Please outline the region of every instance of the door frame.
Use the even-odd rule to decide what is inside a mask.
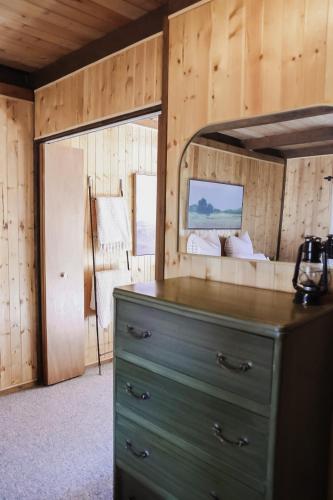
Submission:
[[[166,174],[166,117],[164,113],[162,115],[162,104],[153,106],[120,115],[116,117],[105,119],[89,124],[84,125],[74,128],[39,139],[34,139],[33,155],[34,153],[34,217],[35,239],[35,282],[37,297],[36,323],[37,333],[37,375],[39,383],[44,383],[44,364],[42,344],[42,263],[41,236],[41,226],[40,222],[41,210],[41,145],[48,143],[83,134],[88,133],[106,128],[119,126],[146,118],[158,117],[157,185],[157,198],[156,239],[156,262],[155,279],[160,280],[164,278],[164,250],[165,218],[165,196]]]

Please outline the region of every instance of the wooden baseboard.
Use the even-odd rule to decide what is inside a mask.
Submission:
[[[103,364],[112,363],[113,361],[113,355],[111,356],[106,358],[101,361],[102,366]],[[98,362],[96,361],[85,365],[85,368],[96,367],[98,366]]]
[[[14,393],[30,389],[39,386],[37,379],[25,383],[12,386],[2,389],[0,389],[0,397],[3,396]],[[103,360],[102,359],[102,364],[112,363],[113,359],[113,356],[110,356]],[[98,361],[85,365],[85,368],[96,367],[98,366]]]
[[[13,393],[22,391],[36,387],[38,384],[37,380],[34,380],[29,382],[8,387],[1,390],[0,391],[0,397],[3,396]]]

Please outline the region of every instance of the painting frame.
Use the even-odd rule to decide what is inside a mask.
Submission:
[[[190,178],[188,181],[187,197],[186,212],[186,229],[194,231],[195,230],[216,230],[220,231],[235,230],[242,230],[243,216],[244,203],[245,185],[241,184],[219,181],[211,179]],[[215,225],[210,226],[208,225],[203,226],[193,225],[190,222],[190,212],[191,182],[207,183],[218,186],[229,186],[241,188],[242,192],[241,198],[241,202],[240,223],[234,226],[229,226],[227,227]]]
[[[133,203],[133,256],[153,256],[156,252],[156,229],[157,185],[157,174],[135,172],[133,178],[134,178]],[[152,196],[147,196],[147,192],[151,193],[153,191]],[[149,220],[144,216],[150,213]]]

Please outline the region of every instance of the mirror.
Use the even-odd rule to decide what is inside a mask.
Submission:
[[[273,123],[269,122],[268,117],[260,117],[264,123],[242,121],[241,128],[236,123],[210,126],[194,136],[185,149],[180,163],[179,180],[179,231],[178,246],[180,252],[213,256],[276,261],[295,262],[299,246],[304,240],[304,236],[311,234],[324,238],[333,230],[332,218],[333,166],[333,133],[331,142],[318,141],[319,126],[323,129],[323,120],[333,124],[333,112],[317,116],[312,109],[312,116],[297,115],[291,120],[287,113],[272,117]],[[316,146],[310,139],[316,137]],[[313,128],[318,130],[314,136]]]

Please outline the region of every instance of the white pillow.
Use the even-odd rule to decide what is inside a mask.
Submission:
[[[250,237],[248,231],[247,231],[243,233],[239,236],[239,240],[240,239],[246,243],[250,245],[252,253],[254,252],[253,247],[253,245]]]
[[[197,234],[191,233],[187,241],[187,253],[203,255],[221,256],[221,243],[218,235],[210,235],[207,237],[201,237]]]
[[[225,243],[224,249],[225,253],[228,257],[241,258],[253,258],[253,247],[252,242],[247,231],[239,237],[235,236],[229,236]]]

